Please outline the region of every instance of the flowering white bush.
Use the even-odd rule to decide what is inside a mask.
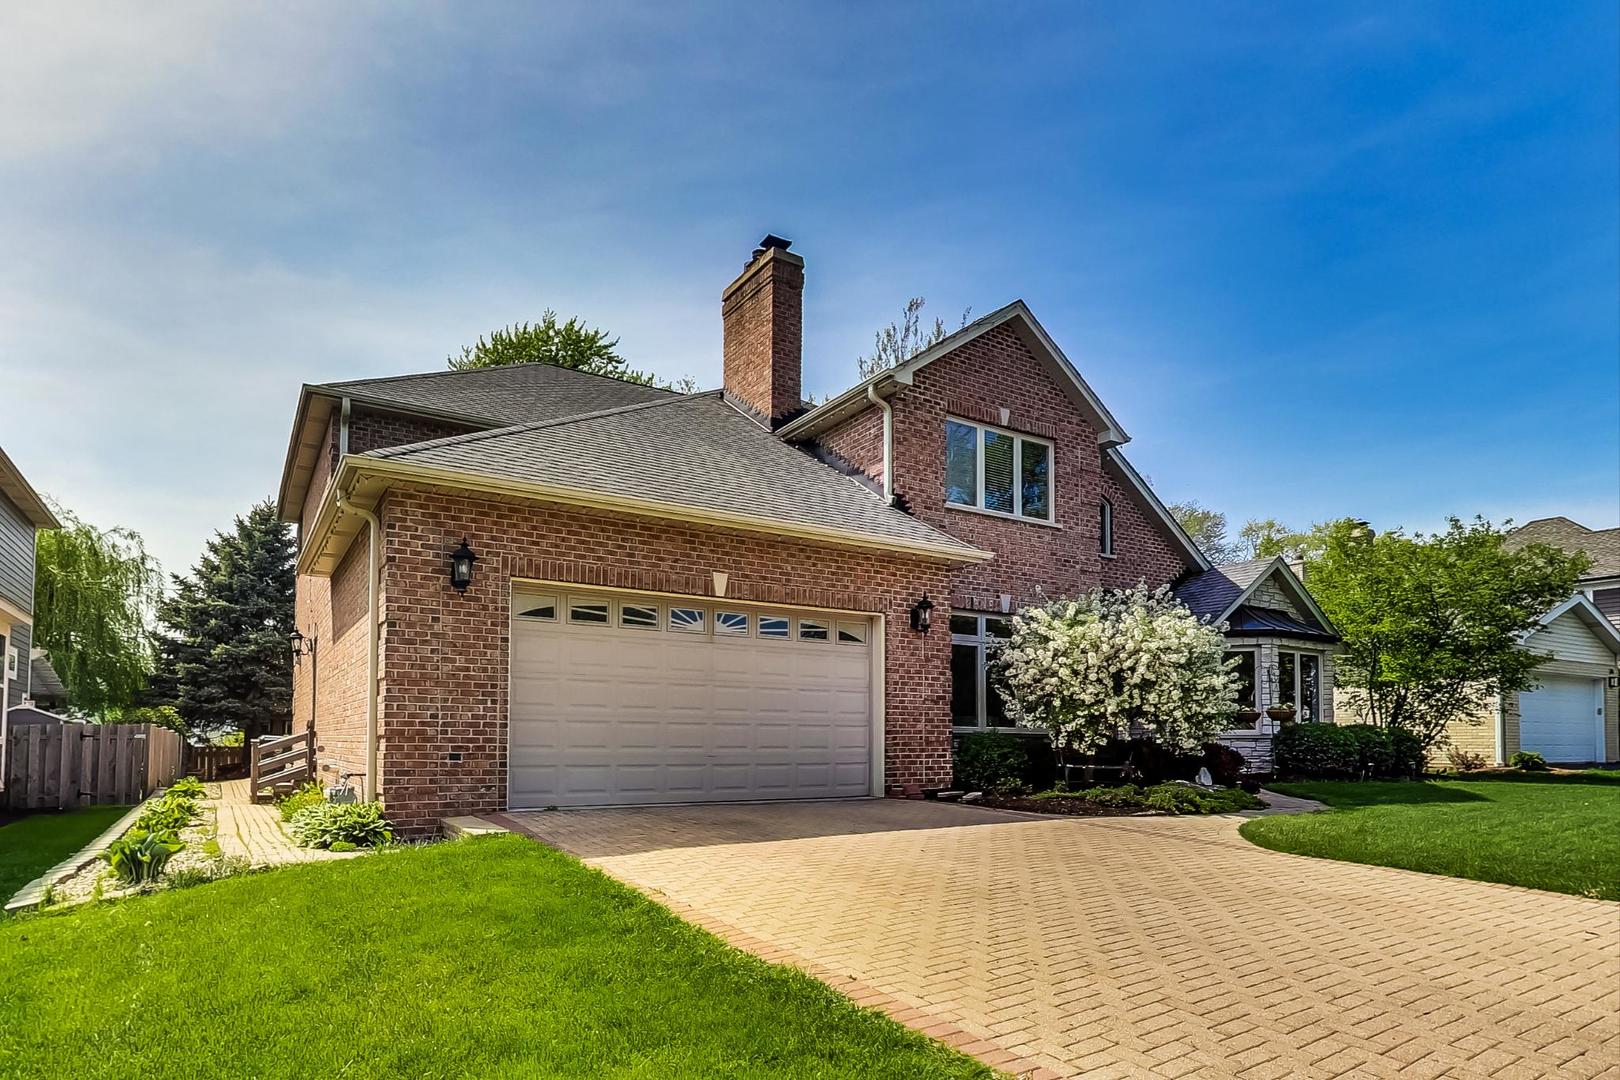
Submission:
[[[1054,601],[1020,611],[1012,621],[1012,636],[995,661],[1008,716],[1020,725],[1046,731],[1058,749],[1091,753],[1113,738],[1141,734],[1179,751],[1193,751],[1228,726],[1237,704],[1238,681],[1225,658],[1223,627],[1201,622],[1164,587],[1152,591],[1141,585],[1131,590],[1094,590],[1079,599]]]

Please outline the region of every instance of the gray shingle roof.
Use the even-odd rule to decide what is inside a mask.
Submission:
[[[1601,530],[1589,529],[1566,517],[1558,516],[1533,520],[1513,530],[1508,536],[1507,544],[1512,549],[1531,543],[1541,543],[1569,552],[1583,552],[1592,560],[1592,566],[1585,575],[1586,579],[1620,576],[1620,528]]]
[[[728,403],[716,392],[684,396],[556,421],[516,426],[374,451],[366,455],[509,480],[557,486],[586,493],[636,499],[860,535],[871,540],[955,550],[970,558],[975,549],[889,506],[867,488],[772,435]]]
[[[1174,588],[1174,593],[1195,615],[1212,619],[1220,616],[1252,584],[1262,576],[1275,562],[1273,557],[1214,567],[1208,571],[1190,577]]]
[[[503,424],[538,422],[675,397],[674,392],[547,364],[536,363],[459,371],[448,370],[409,375],[321,384],[312,389],[396,404],[406,408],[453,414]]]

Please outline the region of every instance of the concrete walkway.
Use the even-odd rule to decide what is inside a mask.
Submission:
[[[1502,1078],[1620,1076],[1620,905],[1518,888],[1272,853],[1239,838],[1236,818],[1053,819],[924,802],[854,801],[504,814],[491,819],[574,853],[740,946],[773,960],[797,964],[850,995],[1005,1068],[1059,1076],[1300,1078],[1449,1076]]]
[[[222,856],[246,859],[253,866],[258,867],[351,858],[364,852],[334,852],[297,846],[284,828],[278,807],[271,803],[252,803],[248,781],[244,779],[209,784],[209,797],[216,812],[218,845]]]

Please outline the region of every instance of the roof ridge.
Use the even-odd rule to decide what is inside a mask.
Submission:
[[[359,383],[390,383],[408,380],[428,379],[449,376],[464,376],[526,368],[549,368],[584,376],[612,381],[672,395],[688,396],[672,389],[645,383],[639,383],[612,375],[539,361],[525,363],[492,365],[474,368],[448,369],[312,384],[312,386],[328,389],[339,389]]]
[[[446,446],[467,444],[494,437],[563,426],[577,422],[719,396],[722,391],[714,390],[695,394],[673,393],[671,397],[647,402],[642,402],[542,421],[528,422],[372,450],[358,456],[381,458],[401,457],[414,452]]]

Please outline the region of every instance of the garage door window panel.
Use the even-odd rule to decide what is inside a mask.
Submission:
[[[517,610],[518,617],[543,621],[554,622],[557,618],[557,598],[553,596],[536,596],[519,596],[514,606]]]
[[[706,610],[699,608],[672,606],[669,611],[669,629],[674,632],[701,634],[706,631]]]
[[[715,628],[717,634],[747,637],[750,632],[750,616],[744,613],[725,611],[717,611],[715,615]]]
[[[609,614],[611,605],[606,600],[577,600],[571,599],[568,608],[568,619],[569,623],[605,625],[610,622]]]
[[[761,638],[786,639],[790,637],[790,621],[787,617],[773,616],[760,616],[758,622],[758,633]]]
[[[800,640],[809,641],[825,642],[831,640],[831,633],[829,624],[823,620],[801,619],[798,623]]]

